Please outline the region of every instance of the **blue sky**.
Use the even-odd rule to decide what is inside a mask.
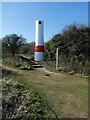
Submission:
[[[14,33],[18,34],[22,34],[24,38],[26,38],[28,42],[36,41],[35,40],[35,20],[40,19],[40,20],[44,20],[44,38],[45,42],[51,39],[54,34],[61,32],[65,26],[67,26],[74,23],[87,25],[88,23],[88,3],[86,2],[50,2],[41,2],[43,3],[37,2],[5,2],[3,3],[2,4],[2,35],[3,37],[6,35]],[[1,34],[0,36],[1,38]]]

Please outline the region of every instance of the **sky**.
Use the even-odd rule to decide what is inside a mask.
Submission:
[[[3,2],[89,2],[89,0],[0,0]]]
[[[44,38],[45,42],[46,42],[52,38],[52,36],[58,33],[61,33],[64,28],[69,25],[74,24],[72,23],[88,25],[88,2],[3,2],[2,5],[2,36],[0,33],[0,38],[1,36],[3,37],[6,35],[14,33],[23,35],[24,39],[25,37],[28,43],[29,42],[35,41],[35,22],[38,18],[38,20],[43,20],[44,22]]]

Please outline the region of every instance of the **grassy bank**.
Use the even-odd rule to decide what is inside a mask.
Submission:
[[[88,116],[88,78],[79,75],[73,74],[75,75],[70,75],[67,73],[57,73],[48,71],[43,68],[39,68],[34,70],[28,71],[23,70],[22,73],[23,71],[22,75],[12,75],[12,77],[16,82],[17,80],[20,84],[24,84],[28,89],[31,88],[35,91],[47,102],[50,107],[55,113],[58,117],[59,118],[87,118]],[[9,74],[8,72],[8,76],[10,76]]]
[[[25,79],[21,76],[14,74],[13,74],[9,71],[3,70],[3,83],[2,81],[3,87],[2,91],[3,95],[2,100],[3,105],[2,103],[3,110],[2,113],[3,111],[2,118],[4,120],[8,119],[10,120],[14,119],[25,120],[25,119],[27,120],[34,119],[32,120],[36,120],[40,119],[38,120],[46,119],[54,117],[55,119],[55,116],[48,106],[38,94],[38,93],[31,88],[29,84],[29,87],[28,85],[25,81]]]

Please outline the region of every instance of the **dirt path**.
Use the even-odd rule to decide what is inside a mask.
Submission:
[[[22,74],[23,73],[22,70],[17,70],[13,68],[6,66],[0,65],[0,69],[2,69],[10,71],[13,73],[18,74]]]
[[[17,70],[13,68],[6,66],[0,65],[0,68],[6,70],[14,72],[12,73],[21,74],[25,74],[27,73],[21,70]],[[39,72],[44,71],[46,73],[55,75],[56,76],[61,77],[62,75],[62,74],[54,72],[52,72],[48,70],[45,68],[37,68],[37,70],[41,71]]]
[[[54,72],[52,72],[48,70],[45,68],[36,68],[40,71],[44,71],[45,73],[52,74],[59,77],[60,76],[61,78],[62,74]]]
[[[6,66],[4,66],[0,65],[0,68],[3,69],[10,71],[13,73],[17,74],[21,74],[21,76],[25,78],[26,83],[30,84],[36,91],[40,92],[40,93],[43,97],[45,99],[49,101],[48,103],[52,106],[53,103],[53,109],[59,118],[60,117],[81,117],[86,118],[88,114],[88,109],[87,111],[88,105],[88,95],[87,93],[88,89],[87,88],[88,84],[86,79],[76,76],[66,75],[58,73],[52,72],[48,70],[45,68],[37,68],[34,70],[29,71],[21,70],[17,70],[13,68]],[[50,74],[48,75],[46,77],[46,74]],[[22,80],[23,82],[23,79]]]

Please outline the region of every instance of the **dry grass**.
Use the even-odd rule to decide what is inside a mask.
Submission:
[[[18,81],[22,83],[28,85],[26,86],[31,87],[40,94],[43,99],[48,102],[49,106],[54,110],[58,117],[63,118],[87,118],[88,116],[88,82],[87,78],[77,75],[69,75],[65,73],[59,73],[49,72],[48,70],[39,68],[31,71],[27,71],[23,70],[22,73],[22,75],[14,76],[13,77]]]
[[[50,106],[51,106],[58,116],[58,117],[62,117],[69,118],[67,117],[74,118],[78,117],[81,118],[87,118],[88,116],[88,80],[86,78],[76,75],[72,75],[64,74],[49,72],[48,71],[44,69],[36,69],[38,70],[27,72],[23,72],[25,73],[24,76],[28,81],[33,88],[40,93],[43,98],[47,100]]]

